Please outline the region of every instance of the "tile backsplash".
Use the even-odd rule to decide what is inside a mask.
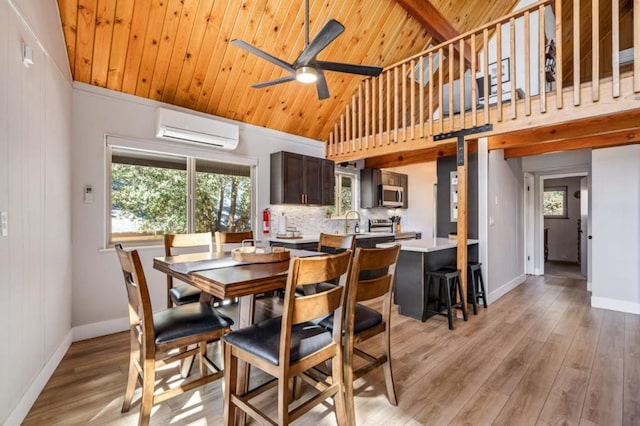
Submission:
[[[278,224],[281,219],[283,212],[286,217],[288,227],[294,227],[304,235],[316,235],[320,233],[342,233],[344,230],[344,219],[335,217],[331,219],[326,217],[327,206],[318,206],[271,205],[271,235],[275,236],[278,231]],[[360,229],[366,232],[368,224],[368,219],[373,218],[378,219],[393,216],[401,216],[401,223],[404,227],[407,223],[406,210],[396,209],[375,208],[373,209],[360,209]],[[350,229],[352,230],[356,219],[354,214],[349,220]]]

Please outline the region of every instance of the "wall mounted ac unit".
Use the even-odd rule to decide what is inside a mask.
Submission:
[[[156,112],[156,137],[163,139],[204,145],[226,150],[233,150],[238,146],[239,138],[239,127],[236,125],[163,108],[158,108]]]

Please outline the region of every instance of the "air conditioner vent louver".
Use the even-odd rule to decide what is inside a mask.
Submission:
[[[237,147],[239,140],[239,126],[212,119],[184,113],[164,108],[158,108],[156,112],[156,137],[167,140],[210,146],[217,149],[232,150]]]

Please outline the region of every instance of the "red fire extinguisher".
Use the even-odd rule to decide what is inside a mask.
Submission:
[[[270,212],[269,208],[265,208],[263,211],[263,233],[265,234],[269,234],[270,232]]]

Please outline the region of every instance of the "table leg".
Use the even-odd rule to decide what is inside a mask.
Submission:
[[[238,309],[239,310],[238,317],[238,328],[243,328],[251,325],[254,323],[255,315],[255,296],[254,294],[240,297]],[[243,394],[248,391],[249,385],[250,365],[242,361],[238,361],[238,368],[237,391],[239,394]],[[245,424],[246,420],[246,414],[243,412],[238,412],[236,419],[236,424]]]

